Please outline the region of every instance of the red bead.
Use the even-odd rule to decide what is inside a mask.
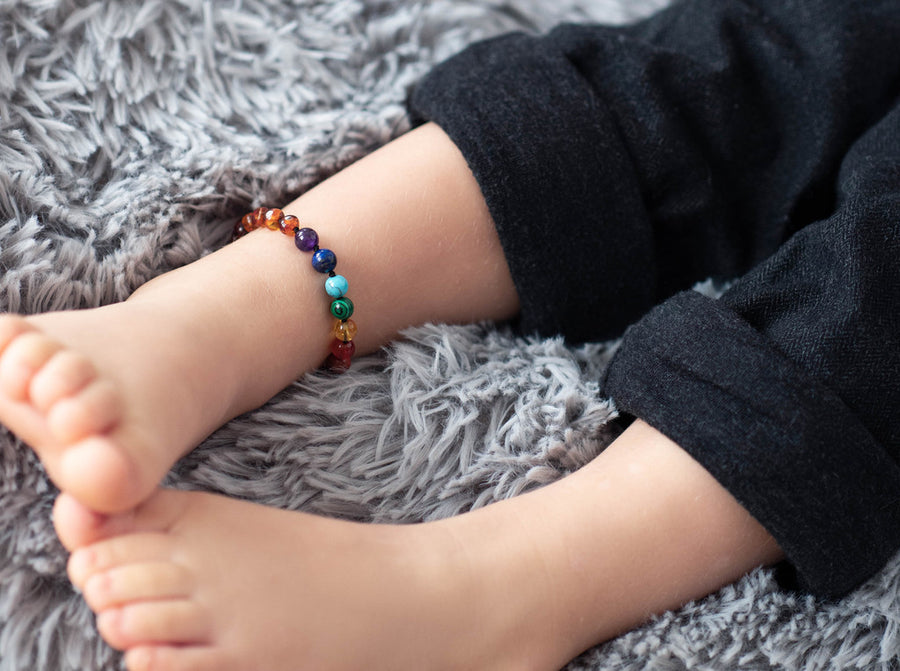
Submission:
[[[351,359],[355,353],[356,347],[354,342],[335,339],[331,345],[331,351],[332,355],[340,359]]]
[[[326,361],[327,368],[337,371],[342,371],[346,370],[350,367],[352,357],[356,350],[354,342],[336,339],[332,343],[331,348],[331,352]]]
[[[295,215],[284,215],[281,226],[281,231],[287,235],[294,236],[295,232],[300,226],[300,221]]]
[[[350,359],[339,359],[332,354],[328,356],[325,363],[325,367],[330,370],[336,372],[343,372],[349,369],[351,363]]]
[[[232,240],[236,240],[244,236],[248,232],[244,228],[241,222],[238,222],[234,227],[232,233]]]
[[[283,210],[277,208],[267,209],[264,215],[264,225],[271,230],[281,230],[281,226],[284,218]]]

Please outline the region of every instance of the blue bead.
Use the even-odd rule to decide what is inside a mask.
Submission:
[[[321,273],[327,273],[331,271],[335,268],[337,261],[336,256],[333,251],[326,249],[320,249],[312,255],[312,265],[314,269]]]
[[[343,296],[347,293],[349,287],[348,282],[342,275],[336,275],[328,278],[325,282],[325,290],[328,295],[334,298],[339,298]]]

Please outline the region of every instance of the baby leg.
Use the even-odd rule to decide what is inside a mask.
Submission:
[[[72,552],[69,575],[98,615],[99,631],[112,646],[124,650],[129,671],[223,671],[262,668],[271,671],[355,669],[557,669],[584,649],[635,626],[652,615],[701,596],[780,556],[776,543],[699,464],[662,435],[639,421],[587,467],[546,488],[447,520],[407,526],[362,525],[272,509],[207,494],[160,491],[132,513],[112,517],[96,516],[65,495],[57,503],[54,520],[61,539]]]
[[[175,461],[226,420],[258,406],[304,372],[322,364],[329,350],[332,324],[321,276],[286,235],[258,230],[195,263],[152,280],[125,302],[94,310],[52,313],[30,318],[0,317],[0,421],[35,449],[55,483],[94,510],[109,512],[126,510],[149,495]],[[437,127],[429,125],[415,130],[332,177],[284,208],[318,231],[323,244],[337,252],[340,272],[349,279],[359,333],[355,342],[359,353],[372,352],[407,326],[428,321],[457,322],[511,317],[517,311],[517,297],[479,189],[456,147]]]

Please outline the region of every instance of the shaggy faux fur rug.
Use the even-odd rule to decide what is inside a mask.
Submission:
[[[285,202],[317,181],[406,129],[403,102],[409,87],[434,63],[476,39],[510,29],[543,30],[563,19],[624,21],[652,11],[666,0],[134,0],[4,0],[0,10],[0,310],[26,313],[92,306],[123,299],[149,278],[195,259],[225,242],[235,217],[255,204]],[[425,326],[382,353],[359,361],[347,376],[309,375],[261,409],[232,421],[176,467],[169,480],[171,486],[211,490],[276,506],[364,520],[408,522],[453,515],[547,483],[585,464],[613,438],[611,405],[598,394],[596,380],[613,346],[570,349],[557,340],[522,340],[491,326]],[[568,669],[899,669],[900,665],[900,564],[896,563],[839,603],[824,603],[778,591],[769,571],[757,571],[734,585],[582,655]],[[5,431],[0,433],[0,671],[117,670],[120,658],[99,640],[90,613],[64,577],[65,556],[48,519],[55,493],[32,453]]]

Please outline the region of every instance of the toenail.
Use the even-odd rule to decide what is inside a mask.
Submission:
[[[96,605],[101,605],[107,600],[112,591],[112,578],[108,572],[102,572],[91,576],[85,583],[84,592],[86,599],[91,602],[92,609]]]
[[[122,609],[118,608],[112,608],[98,613],[96,621],[97,627],[103,636],[113,647],[117,647],[115,641],[121,636],[122,626]]]
[[[132,669],[149,669],[153,668],[154,649],[145,647],[143,648],[135,648],[128,651],[125,657],[127,668]]]
[[[28,396],[28,386],[27,381],[33,377],[36,369],[23,362],[12,361],[14,362],[4,364],[2,376],[5,382],[6,393],[20,400],[26,400]]]
[[[79,548],[73,552],[70,557],[69,564],[70,573],[74,581],[77,580],[85,581],[90,574],[92,569],[96,564],[96,553],[90,548]]]

